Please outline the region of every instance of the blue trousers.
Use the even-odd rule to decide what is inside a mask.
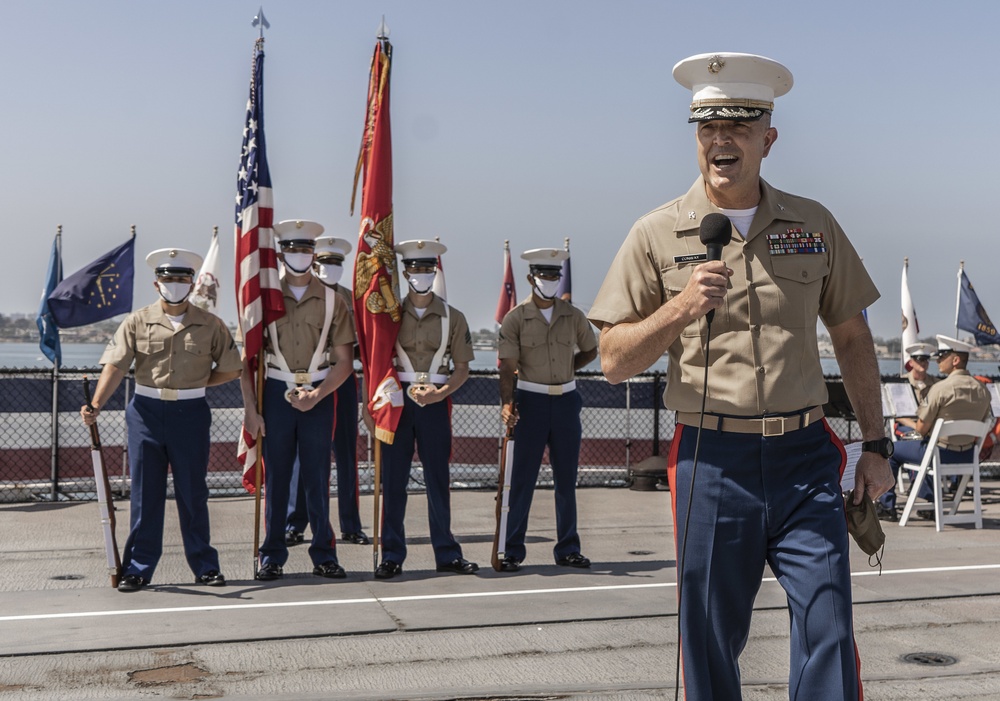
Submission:
[[[130,530],[123,552],[123,574],[134,574],[151,581],[161,555],[167,486],[168,467],[172,471],[177,509],[185,554],[189,566],[196,577],[220,568],[218,554],[210,543],[210,529],[206,480],[210,443],[211,412],[205,398],[171,401],[135,395],[126,409],[126,423],[128,430],[129,466],[132,480],[130,504]]]
[[[801,701],[854,701],[860,697],[859,662],[854,644],[848,532],[839,482],[845,461],[843,446],[824,421],[778,437],[703,431],[696,477],[692,494],[691,481],[697,427],[677,425],[668,464],[681,585],[679,617],[686,701],[739,700],[741,696],[738,659],[748,639],[753,604],[767,562],[786,593],[791,622],[789,699]],[[684,558],[679,555],[686,532],[687,540]],[[685,531],[685,520],[690,509],[690,524]]]
[[[356,377],[352,374],[334,393],[333,451],[337,473],[337,494],[339,525],[342,533],[357,533],[363,530],[359,510],[358,466],[357,460],[358,420],[358,391]],[[298,480],[299,462],[297,457],[293,469],[287,521],[287,528],[304,533],[308,520],[305,505],[304,485]]]
[[[444,565],[462,556],[462,550],[451,531],[449,467],[452,435],[449,400],[420,407],[405,393],[404,406],[392,444],[383,444],[381,451],[383,497],[382,558],[402,565],[407,555],[404,523],[407,500],[407,485],[409,481],[413,456],[417,453],[422,464],[427,497],[430,534],[436,565]],[[403,383],[404,391],[408,385]]]
[[[581,550],[577,526],[576,486],[582,430],[580,416],[582,401],[579,392],[574,391],[558,396],[553,396],[517,390],[516,399],[519,418],[514,435],[515,440],[507,532],[506,555],[520,561],[526,557],[525,540],[530,509],[544,451],[548,447],[555,489],[556,524],[557,540],[553,550],[556,561]]]
[[[303,485],[308,519],[313,536],[309,551],[310,557],[315,565],[337,560],[335,538],[329,519],[329,488],[331,441],[331,428],[333,420],[333,395],[328,395],[307,413],[297,410],[285,399],[286,383],[269,378],[265,384],[263,405],[266,430],[263,442],[266,494],[266,537],[260,549],[261,565],[272,563],[283,567],[288,557],[285,536],[292,472],[296,457],[300,460],[300,481]]]
[[[897,441],[894,445],[893,455],[889,460],[890,467],[897,480],[899,471],[904,463],[918,464],[922,461],[928,440],[918,441],[914,440],[902,441]],[[962,451],[955,451],[948,449],[942,448],[938,450],[942,464],[971,462],[973,458],[973,448]],[[933,502],[933,485],[931,481],[932,477],[928,474],[918,488],[918,497]],[[879,502],[887,509],[894,510],[897,502],[897,497],[894,486],[879,498]],[[915,476],[915,471],[909,470]]]

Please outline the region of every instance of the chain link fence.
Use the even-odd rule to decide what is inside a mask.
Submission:
[[[89,433],[77,413],[84,402],[83,377],[99,378],[100,369],[61,369],[56,378],[51,370],[0,370],[0,502],[91,500],[96,498]],[[674,413],[662,408],[663,372],[646,373],[619,385],[610,385],[600,373],[580,373],[576,381],[583,402],[579,486],[628,486],[634,467],[653,456],[666,456],[674,430]],[[473,371],[468,381],[451,397],[453,437],[451,471],[452,488],[495,489],[503,432],[499,417],[498,373],[491,371]],[[207,389],[207,399],[212,409],[211,448],[208,483],[212,496],[246,495],[241,483],[242,471],[235,454],[244,410],[238,381]],[[130,486],[124,411],[135,385],[128,375],[103,409],[98,423],[104,461],[115,497],[127,496]],[[360,491],[371,493],[373,480],[373,444],[362,422],[357,435]],[[855,424],[842,416],[842,407],[827,405],[830,426],[846,443],[861,439]],[[537,483],[540,487],[553,485],[546,451]],[[422,470],[416,455],[410,487],[416,491],[423,487]],[[997,470],[998,450],[987,469]],[[331,490],[336,491],[336,470],[332,473]]]

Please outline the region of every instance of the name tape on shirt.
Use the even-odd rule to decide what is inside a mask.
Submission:
[[[783,234],[767,234],[769,254],[774,255],[798,254],[807,253],[824,253],[827,251],[823,232],[805,232],[801,229],[789,229]]]
[[[707,253],[699,253],[695,254],[679,255],[673,257],[674,263],[683,263],[705,261],[707,260]]]

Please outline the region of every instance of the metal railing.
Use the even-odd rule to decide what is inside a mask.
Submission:
[[[89,434],[79,417],[79,407],[84,403],[82,377],[98,377],[100,369],[52,369],[0,369],[0,502],[91,500],[96,497],[90,452]],[[663,408],[660,397],[666,377],[663,372],[650,372],[618,385],[610,385],[600,373],[581,373],[576,380],[584,405],[582,415],[583,433],[578,484],[582,486],[627,486],[632,466],[654,455],[666,455],[674,430],[674,413]],[[499,417],[498,374],[494,371],[473,371],[468,381],[451,397],[453,438],[451,469],[452,488],[496,488],[502,429]],[[207,398],[212,410],[212,444],[207,482],[213,496],[246,495],[241,483],[242,471],[235,454],[243,413],[239,382],[208,388]],[[134,386],[129,375],[101,411],[100,428],[104,457],[115,495],[127,495],[130,486],[124,411]],[[372,441],[363,424],[359,424],[358,450],[360,490],[370,492],[372,488]],[[830,426],[846,442],[858,439],[857,430],[844,418],[829,418]],[[537,483],[548,487],[552,480],[546,451]],[[416,455],[410,488],[421,489],[423,478]],[[336,492],[336,471],[332,471],[331,490]]]

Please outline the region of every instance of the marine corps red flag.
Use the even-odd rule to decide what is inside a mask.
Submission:
[[[389,100],[392,47],[383,29],[377,42],[371,64],[365,126],[355,176],[351,205],[352,215],[359,177],[362,181],[360,230],[354,272],[354,308],[360,354],[365,379],[367,405],[375,424],[375,439],[392,444],[403,406],[403,394],[393,360],[395,345],[402,317],[394,242],[392,203],[392,162]]]
[[[495,319],[498,324],[502,324],[503,320],[506,315],[517,303],[516,299],[515,282],[512,270],[509,245],[509,241],[505,240],[504,245],[504,270],[503,279],[495,315]]]

